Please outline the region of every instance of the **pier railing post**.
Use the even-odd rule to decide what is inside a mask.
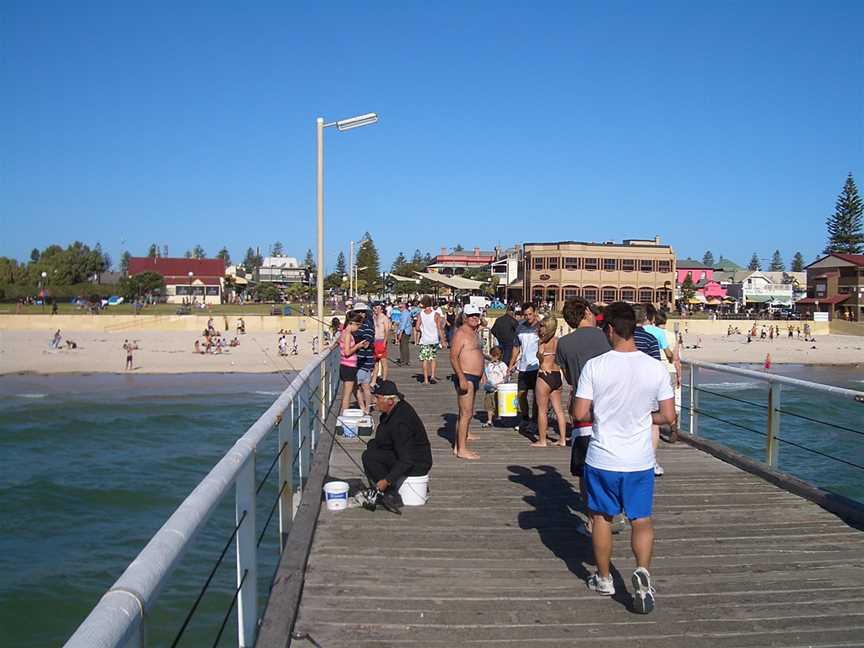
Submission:
[[[698,435],[698,392],[697,388],[698,372],[698,368],[690,363],[689,368],[689,434],[694,435]]]
[[[780,431],[780,417],[781,383],[772,382],[769,384],[766,450],[766,461],[768,465],[775,468],[778,467],[779,457],[779,446],[778,435]]]
[[[250,648],[254,645],[257,622],[257,555],[255,505],[255,453],[252,452],[241,469],[236,480],[235,524],[239,524],[235,542],[236,554],[237,585],[239,592],[237,599],[238,629],[239,647]]]
[[[279,522],[280,552],[284,550],[293,517],[293,470],[292,463],[294,452],[293,434],[295,419],[295,406],[296,400],[292,399],[290,404],[277,426],[278,436],[278,451],[280,451],[278,466],[278,481],[280,490],[278,510]]]

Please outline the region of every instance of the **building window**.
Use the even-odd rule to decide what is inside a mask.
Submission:
[[[601,300],[608,304],[616,301],[617,297],[617,289],[611,286],[607,286],[602,288],[601,295]]]
[[[620,300],[628,302],[635,302],[636,292],[635,288],[629,287],[622,287],[620,290]]]
[[[598,265],[598,258],[584,258],[584,270],[598,270],[599,266]]]
[[[545,269],[545,257],[533,257],[533,270],[541,270]]]
[[[635,271],[636,267],[636,263],[634,259],[621,259],[621,270],[623,271],[630,272]]]
[[[653,260],[649,259],[640,259],[639,263],[640,271],[645,272],[653,272]]]
[[[603,258],[603,271],[617,271],[617,259]]]
[[[582,288],[583,296],[587,301],[592,302],[596,302],[598,298],[598,289],[593,286],[586,286]]]
[[[578,297],[579,295],[579,289],[574,286],[565,286],[563,289],[563,299],[566,300]]]
[[[219,296],[219,286],[207,286],[206,289],[206,295],[209,296]]]
[[[559,270],[559,261],[560,261],[559,257],[549,257],[547,267],[548,270]]]
[[[657,260],[657,272],[663,273],[667,273],[671,272],[671,261],[667,260]]]
[[[639,288],[639,303],[648,303],[653,302],[653,290],[650,288]]]
[[[535,286],[532,291],[532,301],[536,304],[544,300],[544,293],[545,289],[541,286]]]
[[[670,301],[670,291],[665,289],[657,289],[655,292],[655,303],[661,303]]]
[[[554,304],[558,301],[558,291],[557,287],[548,287],[546,295],[546,300]]]
[[[563,264],[564,270],[579,270],[579,257],[564,257]]]

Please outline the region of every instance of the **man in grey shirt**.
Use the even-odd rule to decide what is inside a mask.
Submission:
[[[563,317],[573,331],[559,339],[556,354],[556,363],[562,367],[565,378],[572,388],[569,411],[573,418],[574,395],[582,369],[587,361],[610,350],[611,346],[607,337],[596,325],[594,306],[585,299],[577,297],[567,300],[563,308]],[[584,502],[586,498],[583,481],[583,469],[585,465],[585,459],[592,433],[592,422],[580,422],[573,419],[573,430],[571,460],[571,473],[579,478],[580,494]]]

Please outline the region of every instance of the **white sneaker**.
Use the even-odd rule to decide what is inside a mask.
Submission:
[[[658,477],[663,476],[665,472],[663,468],[660,464],[655,462],[654,469],[654,475]]]
[[[600,576],[598,571],[590,576],[587,582],[588,588],[604,596],[611,596],[615,594],[614,584],[611,575],[605,579]]]
[[[632,581],[634,588],[634,608],[637,613],[644,614],[650,613],[654,608],[654,602],[655,589],[653,586],[650,575],[647,569],[640,567],[635,570],[632,576]]]

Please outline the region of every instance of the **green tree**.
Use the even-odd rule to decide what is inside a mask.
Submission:
[[[131,255],[129,251],[124,251],[121,256],[120,265],[119,271],[124,275],[128,274],[128,269],[130,258],[131,260]]]
[[[461,244],[457,244],[453,249],[453,254],[459,253],[464,251],[464,247]]]
[[[263,258],[252,247],[248,247],[242,264],[245,269],[250,272],[263,265]]]
[[[358,250],[356,263],[358,268],[366,268],[357,272],[358,279],[362,279],[371,290],[378,284],[380,277],[379,254],[371,237],[367,231]]]
[[[709,268],[713,268],[715,261],[712,253],[710,250],[705,252],[703,256],[703,264]]]
[[[415,250],[412,256],[411,264],[413,270],[422,270],[424,266],[423,265],[424,258],[423,255],[419,249],[415,249]]]
[[[404,270],[408,262],[404,254],[400,251],[394,260],[391,266],[391,272],[401,274]]]
[[[159,249],[157,244],[153,243],[149,247],[148,251],[147,256],[153,258],[158,257],[159,255]]]
[[[284,247],[282,241],[276,241],[271,247],[271,256],[284,256]]]
[[[313,253],[311,249],[307,249],[307,251],[304,259],[303,266],[311,268],[315,266],[315,259]]]
[[[337,257],[336,264],[334,272],[340,276],[340,283],[341,281],[341,276],[347,274],[347,270],[345,257],[343,252],[340,251]]]
[[[221,259],[222,259],[226,266],[231,265],[231,259],[230,254],[227,248],[223,246],[219,251],[216,256]]]
[[[184,258],[189,259],[193,258],[193,253],[191,250],[187,250],[184,254]]]
[[[769,268],[770,271],[775,272],[780,272],[785,271],[786,267],[779,250],[775,250],[772,256],[772,259]]]
[[[165,285],[164,278],[161,274],[155,272],[147,271],[128,277],[123,277],[118,287],[121,294],[128,302],[138,297],[144,297],[156,294],[160,294],[164,292]]]
[[[754,271],[761,270],[761,266],[760,261],[756,252],[754,252],[749,263],[748,268],[749,270]]]
[[[681,285],[681,290],[682,298],[687,304],[692,299],[696,292],[696,289],[692,277],[691,273],[688,273]]]
[[[37,248],[33,248],[30,255],[30,261],[34,263],[38,262],[40,257],[40,253],[38,249]]]
[[[864,204],[859,196],[855,182],[850,172],[835,204],[835,212],[825,220],[828,232],[828,240],[823,253],[827,254],[834,253],[861,254],[864,249]]]
[[[275,302],[280,298],[281,294],[278,287],[271,283],[260,283],[255,287],[254,291],[257,298],[262,301],[269,302]]]
[[[804,262],[804,258],[801,252],[799,251],[794,254],[791,266],[791,272],[803,272],[805,263]]]
[[[206,253],[203,247],[199,244],[196,244],[192,251],[193,258],[198,259],[206,259]]]

